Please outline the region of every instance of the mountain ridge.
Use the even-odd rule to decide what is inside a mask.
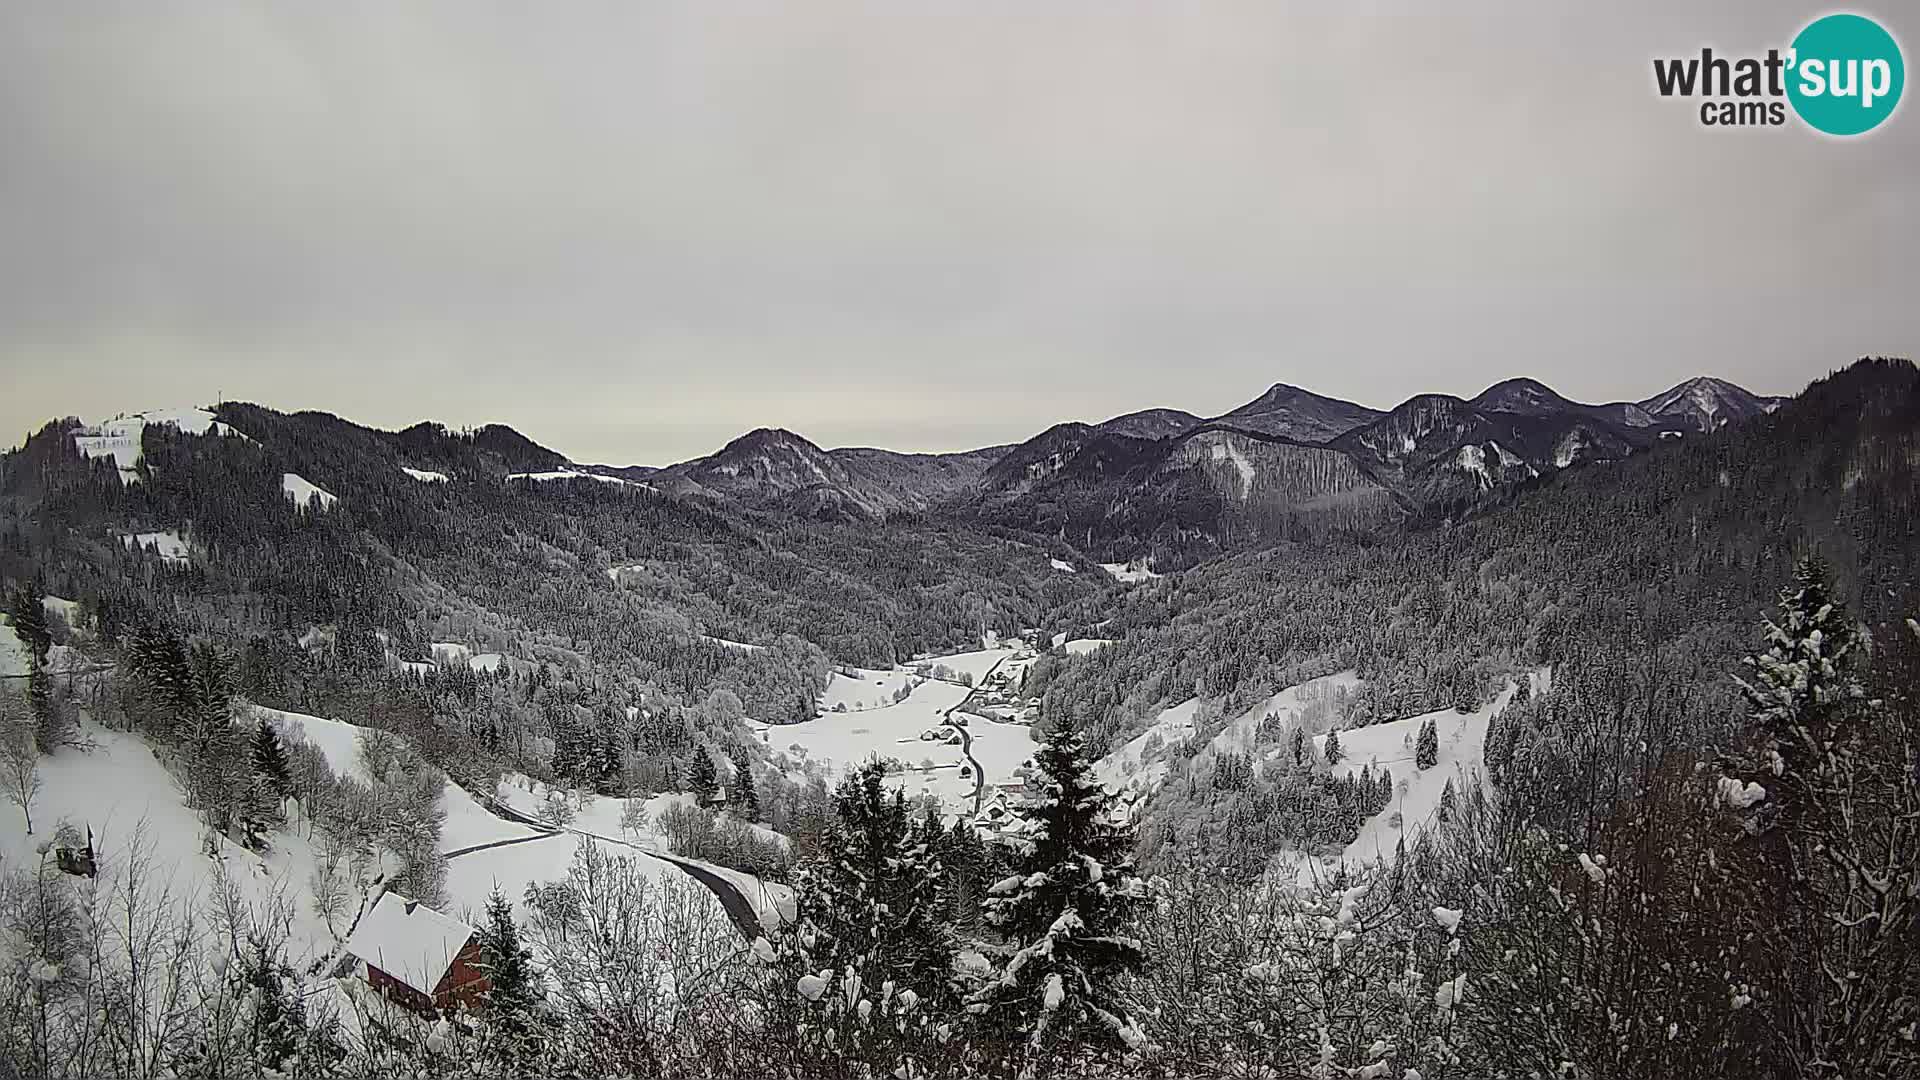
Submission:
[[[1096,423],[1060,422],[1021,442],[950,453],[914,453],[867,446],[825,449],[799,433],[780,427],[755,427],[709,454],[661,467],[577,463],[503,423],[458,433],[426,420],[390,434],[412,469],[458,475],[507,468],[514,475],[545,481],[575,476],[650,487],[680,497],[823,520],[876,520],[969,505],[996,517],[1021,499],[1084,500],[1100,494],[1112,503],[1105,516],[1134,530],[1159,513],[1207,533],[1241,512],[1287,518],[1334,492],[1318,488],[1346,468],[1299,448],[1320,447],[1345,456],[1406,513],[1467,500],[1574,465],[1615,460],[1669,438],[1697,437],[1769,413],[1785,399],[1762,396],[1714,376],[1694,376],[1642,400],[1594,405],[1571,400],[1536,378],[1519,376],[1498,381],[1470,399],[1435,393],[1415,394],[1384,412],[1280,382],[1237,408],[1208,419],[1170,407],[1137,410]],[[1214,525],[1192,518],[1198,500],[1217,500]],[[475,465],[457,447],[470,447],[495,465]],[[1305,471],[1288,480],[1261,471],[1274,468]],[[1283,492],[1282,501],[1252,510],[1247,505]],[[1360,500],[1377,512],[1380,500],[1370,495]]]
[[[1302,446],[1324,445],[1349,454],[1410,510],[1431,501],[1486,490],[1586,461],[1616,459],[1662,438],[1699,434],[1770,411],[1781,399],[1758,396],[1723,380],[1697,376],[1641,401],[1591,405],[1571,400],[1535,378],[1522,376],[1499,381],[1469,400],[1445,394],[1417,394],[1384,412],[1280,382],[1237,408],[1208,419],[1171,407],[1141,409],[1094,423],[1064,420],[1019,443],[958,453],[915,455],[869,448],[824,450],[789,431],[780,435],[806,445],[804,470],[775,452],[751,466],[743,462],[740,438],[713,454],[667,467],[657,474],[670,481],[683,477],[682,492],[793,510],[797,498],[820,514],[880,517],[971,499],[1021,497],[1076,476],[1100,486],[1158,456],[1143,444],[1190,439],[1200,432],[1221,431],[1283,439]],[[1473,413],[1452,426],[1458,438],[1439,446],[1425,433],[1411,473],[1381,436],[1353,436],[1386,421],[1444,400]],[[716,468],[728,471],[714,484],[698,480]],[[1443,466],[1450,455],[1463,475],[1452,475]],[[757,429],[741,439],[764,438],[769,429]]]

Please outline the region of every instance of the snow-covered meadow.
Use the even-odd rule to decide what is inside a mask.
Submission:
[[[959,709],[975,693],[971,687],[948,679],[965,679],[977,687],[991,674],[1007,674],[1014,682],[1033,657],[1021,641],[1013,640],[980,650],[919,658],[904,667],[887,670],[856,669],[857,678],[835,671],[822,698],[820,716],[802,723],[778,725],[749,721],[749,727],[775,752],[783,752],[803,762],[822,762],[837,776],[873,757],[899,761],[903,769],[889,779],[913,796],[932,795],[953,814],[971,814],[977,787],[1009,782],[1037,748],[1026,725],[998,722]],[[951,713],[963,720],[964,734],[948,720]],[[910,687],[907,697],[895,703],[893,696]]]
[[[111,459],[123,480],[135,483],[138,479],[137,466],[141,458],[144,432],[147,426],[170,426],[188,434],[240,434],[230,427],[215,420],[213,414],[203,409],[189,407],[185,408],[159,409],[116,417],[107,421],[77,429],[73,436],[76,449],[83,457]]]
[[[1303,862],[1300,872],[1304,879],[1317,870],[1323,874],[1340,864],[1356,865],[1390,860],[1402,835],[1410,841],[1421,830],[1431,826],[1449,781],[1459,790],[1483,776],[1485,742],[1492,718],[1507,706],[1518,688],[1511,679],[1493,700],[1468,713],[1447,709],[1340,732],[1341,761],[1332,768],[1339,775],[1351,776],[1368,767],[1376,774],[1385,767],[1394,779],[1393,796],[1387,807],[1364,823],[1358,835],[1337,858],[1324,860],[1318,867]],[[1439,750],[1436,765],[1424,770],[1416,768],[1415,749],[1421,727],[1430,721],[1435,724]],[[1551,687],[1551,670],[1544,668],[1527,674],[1535,693],[1543,693]],[[1325,735],[1313,738],[1314,752],[1325,755]]]

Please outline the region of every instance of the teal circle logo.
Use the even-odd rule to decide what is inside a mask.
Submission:
[[[1834,14],[1819,18],[1802,29],[1793,41],[1787,92],[1793,108],[1803,121],[1818,131],[1835,136],[1853,136],[1872,130],[1893,113],[1904,88],[1904,64],[1898,44],[1886,30],[1873,20],[1856,14]]]

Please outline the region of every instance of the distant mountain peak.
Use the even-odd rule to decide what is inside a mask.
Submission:
[[[1704,433],[1714,431],[1728,424],[1770,412],[1778,406],[1780,399],[1756,395],[1731,382],[1711,376],[1695,376],[1636,404],[1653,417],[1690,426]]]
[[[1204,423],[1202,418],[1182,410],[1167,408],[1149,408],[1114,417],[1096,426],[1099,431],[1115,434],[1154,439],[1174,437]]]
[[[1323,443],[1376,419],[1383,413],[1348,401],[1327,397],[1290,384],[1275,383],[1259,397],[1212,420],[1217,423],[1309,443]]]
[[[1522,413],[1532,415],[1585,408],[1573,402],[1538,380],[1528,377],[1516,377],[1500,381],[1489,387],[1470,402],[1475,406],[1495,411]]]
[[[741,449],[750,449],[782,445],[787,445],[823,452],[817,444],[790,430],[776,427],[760,427],[752,430],[732,440],[723,447],[720,453]]]

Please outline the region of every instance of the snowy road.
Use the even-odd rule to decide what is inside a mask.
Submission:
[[[978,816],[983,801],[985,778],[983,765],[972,755],[973,737],[970,724],[952,724],[961,733],[963,755],[970,764],[974,781],[973,802],[973,813]],[[951,724],[954,713],[963,709],[978,691],[978,686],[984,684],[1007,659],[1003,657],[996,660],[969,691],[968,695],[944,713],[942,718]]]
[[[448,860],[479,851],[566,835],[571,835],[622,847],[673,866],[712,892],[746,941],[751,942],[764,933],[756,907],[739,886],[728,878],[696,863],[622,839],[568,827],[556,828],[493,798],[476,796],[476,800],[500,817],[542,830],[534,836],[512,838],[467,847],[445,854]]]

